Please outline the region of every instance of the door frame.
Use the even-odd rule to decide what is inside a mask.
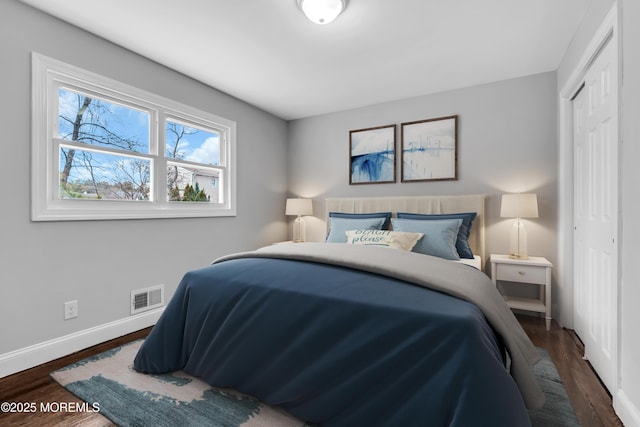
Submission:
[[[566,83],[559,92],[558,107],[559,111],[558,132],[559,141],[558,150],[558,260],[557,276],[561,295],[560,320],[561,326],[573,329],[574,325],[574,270],[573,266],[574,220],[574,193],[573,182],[574,178],[573,155],[573,107],[572,100],[584,80],[585,73],[600,50],[610,37],[609,42],[616,46],[614,50],[615,60],[618,65],[618,84],[616,88],[618,92],[618,162],[620,166],[621,141],[620,125],[621,77],[619,25],[618,20],[618,5],[616,1],[588,45]],[[620,349],[620,310],[617,309],[617,329],[613,335],[615,354],[615,390],[609,390],[615,397],[619,384]],[[620,192],[620,177],[618,177],[618,226],[617,237],[618,253],[621,254],[621,220],[620,216],[622,199]],[[617,306],[620,307],[620,256],[616,268],[618,292]]]

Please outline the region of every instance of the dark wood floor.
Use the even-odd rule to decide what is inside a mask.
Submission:
[[[604,427],[623,426],[613,411],[611,398],[587,362],[582,359],[583,351],[582,344],[572,332],[561,328],[553,321],[551,331],[546,331],[543,319],[529,316],[518,316],[519,320],[535,345],[546,349],[557,368],[571,402],[583,427]],[[40,402],[81,402],[77,398],[49,378],[50,372],[82,359],[147,335],[150,329],[145,329],[20,373],[0,379],[0,402],[11,402],[34,403],[39,407]],[[0,413],[0,426],[114,426],[111,422],[98,413],[38,412],[32,414],[16,413]]]
[[[52,380],[48,375],[53,371],[86,358],[134,340],[147,336],[151,328],[142,330],[90,348],[19,373],[0,379],[0,402],[34,403],[38,409],[41,403],[54,402],[83,402]],[[115,426],[107,419],[98,413],[88,412],[42,412],[38,410],[34,413],[0,413],[0,426],[4,427],[23,426],[37,426],[92,427]]]
[[[573,331],[562,329],[553,320],[551,330],[547,332],[542,318],[520,315],[518,319],[534,344],[545,349],[550,355],[558,371],[568,396],[582,426],[587,427],[619,427],[624,426],[613,410],[611,397],[587,361],[583,360],[584,347]]]

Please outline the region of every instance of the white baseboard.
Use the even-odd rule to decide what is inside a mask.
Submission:
[[[622,422],[627,427],[640,427],[640,409],[632,402],[624,391],[620,389],[614,397],[613,402],[614,410]]]
[[[104,324],[30,346],[0,355],[0,378],[31,368],[87,348],[154,325],[166,307],[160,307],[137,315]]]

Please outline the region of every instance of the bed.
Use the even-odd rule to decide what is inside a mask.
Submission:
[[[479,269],[436,256],[366,244],[349,244],[329,241],[325,242],[280,244],[217,259],[213,264],[187,273],[134,360],[134,369],[146,373],[160,373],[182,370],[215,386],[229,388],[254,396],[266,404],[280,407],[307,423],[328,426],[423,426],[529,426],[528,409],[539,408],[545,399],[532,371],[539,355],[487,276]],[[385,212],[427,215],[475,212],[477,222],[468,238],[475,257],[484,258],[484,195],[463,196],[347,199],[326,199],[327,219],[337,214],[357,216]],[[337,228],[338,221],[328,221]]]

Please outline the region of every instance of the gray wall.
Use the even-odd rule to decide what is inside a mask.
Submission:
[[[640,322],[640,312],[637,307],[640,302],[640,269],[638,243],[640,239],[640,202],[638,187],[640,180],[640,120],[640,44],[640,3],[636,0],[622,0],[619,9],[622,13],[622,39],[623,61],[622,102],[621,108],[622,164],[621,192],[622,196],[622,249],[621,253],[622,281],[620,300],[621,344],[620,349],[621,371],[621,390],[617,398],[630,402],[625,406],[636,410],[633,420],[628,408],[623,420],[628,426],[640,426],[640,343],[637,326]]]
[[[3,21],[0,31],[3,88],[0,98],[0,119],[3,131],[2,144],[5,152],[0,173],[3,191],[0,230],[2,245],[0,263],[0,354],[128,317],[130,291],[163,283],[170,298],[183,272],[205,265],[215,258],[233,251],[247,250],[286,238],[287,228],[283,213],[286,190],[286,122],[247,104],[13,0],[1,0],[0,11]],[[237,217],[221,218],[138,220],[30,223],[30,168],[31,64],[30,53],[37,52],[232,120],[237,121],[238,182]],[[63,322],[63,301],[79,300],[79,318]]]
[[[640,301],[640,266],[638,262],[638,242],[640,238],[640,204],[637,191],[640,178],[638,166],[640,162],[640,95],[640,29],[637,24],[640,20],[640,3],[636,0],[618,0],[617,4],[620,30],[621,69],[619,116],[621,146],[620,147],[620,188],[621,208],[620,217],[621,243],[619,247],[620,252],[620,277],[618,317],[620,327],[618,340],[619,374],[620,381],[618,390],[611,390],[616,411],[626,426],[640,426],[640,351],[637,327],[640,322],[640,313],[637,306]],[[613,0],[591,1],[589,10],[568,49],[558,70],[558,87],[563,87],[578,64],[580,58],[610,9],[617,3]],[[568,232],[558,234],[560,239],[571,239],[570,228]]]
[[[314,218],[307,218],[307,240],[323,240],[325,231],[324,214],[324,201],[325,197],[362,196],[427,195],[484,193],[488,194],[487,209],[487,253],[508,253],[508,236],[513,220],[500,218],[500,196],[506,192],[534,192],[538,195],[540,218],[527,221],[530,254],[548,257],[553,263],[556,255],[555,235],[556,231],[556,187],[557,175],[556,152],[556,74],[551,72],[531,76],[352,110],[293,121],[289,123],[289,189],[293,195],[314,198]],[[458,114],[458,181],[422,182],[349,186],[349,131],[359,129]],[[399,147],[400,131],[398,126],[397,141]]]

